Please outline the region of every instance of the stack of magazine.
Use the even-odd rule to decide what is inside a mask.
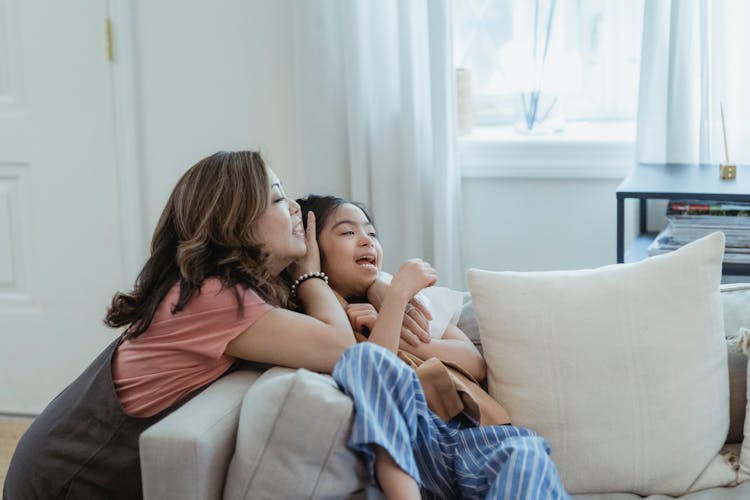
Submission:
[[[648,255],[652,256],[669,252],[713,232],[720,231],[725,234],[725,244],[724,263],[750,263],[750,203],[744,202],[732,202],[697,200],[670,200],[667,206],[667,213],[668,225],[655,239],[648,248]]]

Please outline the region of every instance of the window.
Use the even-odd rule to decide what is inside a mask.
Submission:
[[[525,109],[520,93],[539,89],[542,95],[555,96],[554,102],[566,121],[634,120],[637,108],[638,78],[640,60],[643,0],[464,0],[454,3],[454,66],[470,71],[474,121],[478,125],[502,125],[517,122]]]

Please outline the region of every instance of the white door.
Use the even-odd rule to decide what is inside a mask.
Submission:
[[[115,332],[102,325],[102,317],[114,291],[123,288],[113,116],[112,83],[106,51],[106,2],[99,0],[78,0],[71,2],[32,0],[0,0],[0,413],[37,413],[115,337]]]

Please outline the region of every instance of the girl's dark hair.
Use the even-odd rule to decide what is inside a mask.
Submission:
[[[266,166],[259,152],[251,151],[219,152],[201,160],[189,169],[180,179],[171,194],[161,215],[151,241],[151,255],[139,274],[132,293],[115,293],[104,321],[110,328],[130,325],[125,336],[136,337],[147,330],[160,303],[174,284],[180,282],[179,302],[172,309],[173,313],[183,310],[207,277],[217,277],[224,285],[233,289],[241,312],[241,299],[234,287],[238,284],[256,290],[268,303],[285,308],[289,302],[288,285],[278,276],[271,275],[268,270],[269,255],[263,251],[253,232],[254,224],[265,211],[269,203],[270,182]]]
[[[307,213],[311,211],[314,213],[316,222],[316,237],[325,225],[329,217],[335,212],[337,208],[345,204],[351,204],[360,208],[369,222],[375,227],[375,222],[364,205],[358,202],[353,202],[340,197],[332,196],[323,196],[311,194],[305,198],[301,198],[296,200],[300,207],[303,221],[306,229],[307,225]]]

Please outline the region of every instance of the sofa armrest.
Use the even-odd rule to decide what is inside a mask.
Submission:
[[[720,285],[724,320],[725,336],[730,337],[736,335],[741,327],[750,328],[750,283],[733,283]]]
[[[742,353],[737,345],[730,345],[728,356],[730,391],[730,424],[727,443],[741,443],[743,439],[743,434],[746,406],[747,357]],[[728,339],[739,334],[741,328],[750,328],[750,283],[734,283],[721,285],[721,292],[725,334]]]
[[[221,500],[228,466],[234,450],[240,411],[246,391],[263,372],[252,370],[238,370],[218,380],[174,412],[152,426],[142,433],[139,441],[143,491],[145,500]]]

